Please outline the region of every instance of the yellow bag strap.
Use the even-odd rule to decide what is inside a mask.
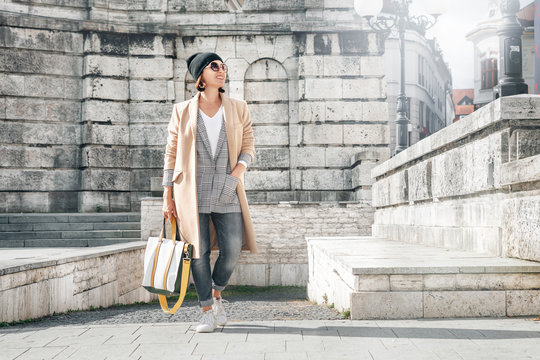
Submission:
[[[181,281],[180,294],[178,299],[174,306],[170,310],[168,307],[166,296],[158,293],[159,300],[162,310],[166,313],[170,314],[174,314],[180,307],[183,302],[188,286],[189,274],[190,268],[190,264],[191,258],[184,258],[182,266],[182,276]],[[184,248],[186,252],[188,244],[186,244]]]

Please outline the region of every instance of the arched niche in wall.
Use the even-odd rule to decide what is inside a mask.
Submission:
[[[244,78],[244,99],[248,105],[254,130],[256,154],[256,158],[248,170],[249,179],[245,180],[247,190],[272,190],[277,191],[290,190],[289,118],[289,104],[288,77],[285,69],[280,62],[270,58],[263,58],[254,62],[247,68]]]

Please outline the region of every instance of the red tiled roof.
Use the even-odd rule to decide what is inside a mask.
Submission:
[[[453,89],[452,92],[452,97],[454,105],[457,110],[458,105],[457,104],[466,96],[470,98],[472,100],[474,100],[474,89]]]

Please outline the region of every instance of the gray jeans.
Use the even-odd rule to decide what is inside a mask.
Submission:
[[[193,278],[199,301],[201,307],[213,305],[212,288],[220,291],[225,288],[241,253],[242,241],[242,212],[218,213],[213,212],[211,213],[199,213],[199,221],[201,238],[200,241],[200,259],[192,259],[191,268]],[[218,241],[219,250],[219,254],[212,272],[210,264],[210,239],[209,224],[210,216],[215,227]]]

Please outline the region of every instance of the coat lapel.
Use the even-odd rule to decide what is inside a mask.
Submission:
[[[214,158],[212,155],[211,147],[206,128],[204,121],[202,117],[203,116],[198,116],[198,120],[197,125],[198,129],[197,129],[204,145],[209,155],[210,159],[214,160]]]

